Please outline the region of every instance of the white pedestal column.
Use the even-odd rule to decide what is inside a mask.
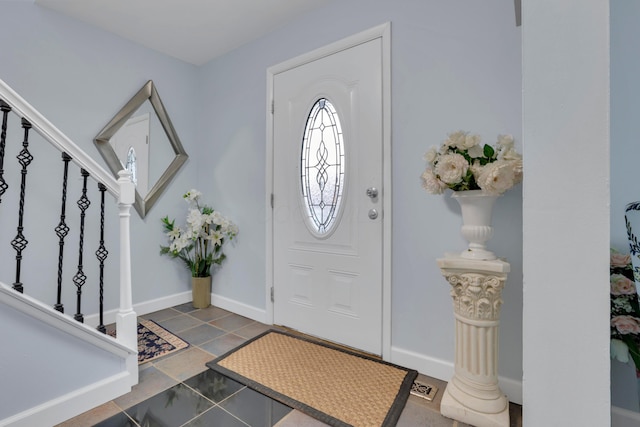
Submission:
[[[444,416],[479,427],[509,427],[509,401],[499,388],[497,375],[498,357],[498,337],[500,308],[502,304],[501,291],[511,267],[508,263],[498,259],[489,261],[464,259],[457,255],[448,254],[437,261],[443,275],[451,286],[455,319],[455,371],[444,392],[441,403],[441,412]]]

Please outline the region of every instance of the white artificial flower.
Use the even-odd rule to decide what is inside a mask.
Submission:
[[[434,171],[437,176],[446,184],[453,184],[461,182],[463,177],[467,174],[469,164],[463,156],[457,153],[452,153],[441,156],[436,165]]]
[[[230,225],[228,231],[230,237],[234,237],[238,234],[239,230],[238,226],[234,223],[230,223]]]
[[[521,154],[519,154],[514,148],[511,148],[500,151],[498,158],[500,160],[521,160],[522,158]]]
[[[188,246],[190,242],[186,235],[183,235],[173,241],[169,249],[173,252],[179,252],[181,251]]]
[[[446,184],[439,179],[438,179],[432,169],[428,169],[421,176],[423,184],[423,188],[432,194],[441,194],[448,188]]]
[[[610,344],[610,355],[612,359],[615,359],[623,363],[629,363],[629,350],[627,345],[623,341],[616,339],[611,339]]]
[[[448,150],[449,147],[454,148],[458,148],[463,149],[463,147],[467,133],[463,131],[456,131],[448,135],[448,139],[444,141],[442,148],[446,148]]]
[[[468,149],[468,153],[471,158],[480,158],[484,156],[484,150],[482,146],[480,145],[474,145]]]
[[[167,235],[172,241],[180,237],[182,231],[179,227],[175,227],[173,230],[166,233]]]
[[[469,168],[472,172],[477,182],[479,176],[481,175],[483,170],[485,166],[481,165],[479,161],[475,160],[470,166]]]
[[[194,240],[198,237],[199,233],[199,228],[195,228],[188,224],[184,232],[183,236],[185,239],[189,239]]]
[[[457,131],[448,135],[448,139],[443,143],[443,146],[454,148],[461,150],[467,150],[475,146],[479,145],[480,141],[480,135],[471,135],[467,132],[461,131]]]
[[[492,194],[501,194],[512,187],[516,182],[514,166],[512,162],[498,160],[492,163],[485,165],[476,180],[479,187],[486,192]]]
[[[212,218],[212,223],[217,225],[221,225],[223,223],[224,219],[223,215],[219,212],[217,211],[215,211],[211,214]]]
[[[513,166],[515,177],[515,184],[522,182],[523,178],[523,163],[522,158],[510,161]]]
[[[190,203],[197,202],[201,196],[202,194],[201,192],[195,189],[192,189],[183,195],[183,197],[186,201]]]
[[[479,135],[469,135],[467,134],[461,141],[458,145],[458,148],[462,150],[468,150],[472,148],[472,147],[479,146],[480,140],[480,139]]]
[[[199,209],[190,209],[187,216],[187,224],[189,224],[192,228],[197,229],[202,227],[205,219],[203,214],[201,213]]]
[[[498,135],[497,147],[507,149],[512,149],[514,145],[514,139],[512,135]]]
[[[424,160],[431,165],[433,165],[438,156],[437,147],[433,146],[425,153],[424,158]]]
[[[222,244],[222,240],[223,236],[217,231],[212,231],[206,238],[212,242],[215,246],[221,246]]]
[[[215,222],[213,220],[214,216],[212,212],[211,214],[202,214],[202,217],[203,225],[205,224],[209,225]]]

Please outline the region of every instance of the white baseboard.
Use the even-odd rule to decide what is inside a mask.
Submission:
[[[212,305],[216,306],[259,322],[266,323],[266,310],[252,306],[212,293],[211,300]],[[187,291],[152,300],[134,304],[133,308],[136,314],[140,316],[192,301],[192,295],[191,291]],[[114,323],[116,318],[117,309],[105,311],[103,315],[105,325]],[[85,324],[95,327],[99,324],[99,314],[85,315]]]
[[[191,291],[187,291],[168,296],[135,304],[134,304],[133,308],[137,315],[140,316],[189,302],[192,300],[192,296]],[[104,324],[107,325],[115,322],[117,312],[118,312],[117,308],[104,312]],[[85,324],[96,327],[99,323],[99,314],[93,314],[85,316]]]
[[[212,293],[212,304],[218,307],[262,323],[268,323],[266,310],[262,309],[218,295]]]
[[[611,427],[636,427],[640,425],[640,413],[633,411],[614,406],[612,406],[611,411]]]
[[[392,346],[391,351],[391,362],[398,365],[417,370],[421,374],[425,375],[448,382],[452,377],[454,373],[454,367],[453,362],[435,358],[408,350]],[[502,376],[498,378],[500,387],[510,401],[518,404],[522,404],[522,381],[520,381]]]

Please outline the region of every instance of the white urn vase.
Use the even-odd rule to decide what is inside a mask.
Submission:
[[[494,260],[498,257],[486,248],[486,242],[492,238],[493,234],[493,229],[491,225],[492,210],[495,202],[499,196],[486,193],[481,190],[469,190],[467,191],[454,191],[451,197],[455,199],[459,204],[461,208],[463,224],[461,228],[461,234],[469,243],[468,248],[460,254],[461,258],[479,260]]]

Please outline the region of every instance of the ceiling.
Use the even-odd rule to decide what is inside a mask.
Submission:
[[[327,0],[125,0],[35,0],[36,4],[56,11],[105,30],[149,48],[195,65],[201,65],[220,55],[261,37],[283,25],[312,10],[326,4]]]

